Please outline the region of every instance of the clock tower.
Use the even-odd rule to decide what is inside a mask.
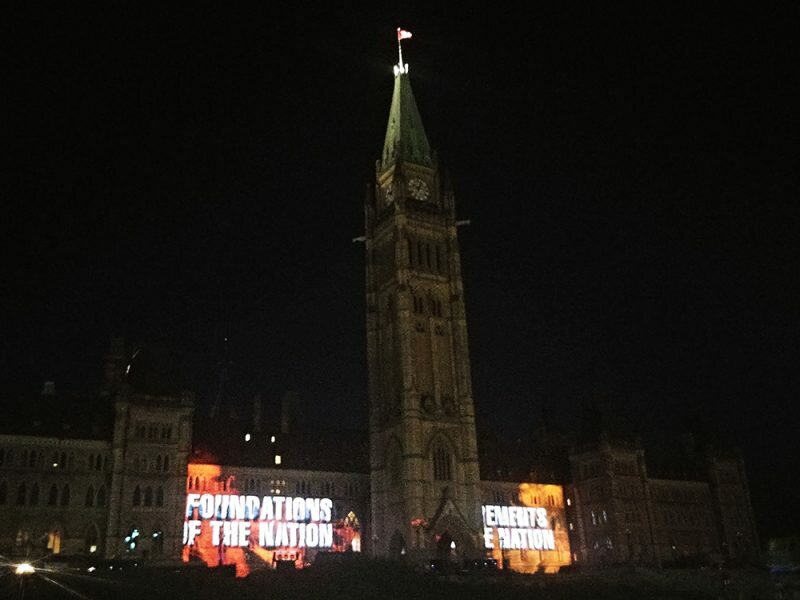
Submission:
[[[367,352],[368,356],[372,525],[373,550],[377,556],[454,558],[479,554],[478,533],[481,526],[478,461],[465,312],[455,214],[454,195],[430,147],[412,91],[408,70],[401,57],[394,69],[394,88],[382,154],[376,165],[376,182],[369,186],[365,203],[366,233]]]

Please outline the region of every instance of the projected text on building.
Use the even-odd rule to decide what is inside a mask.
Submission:
[[[483,505],[482,509],[484,528],[484,544],[487,549],[494,549],[496,544],[502,549],[537,550],[556,550],[555,535],[548,518],[547,510],[541,507],[509,506]]]
[[[193,546],[201,535],[204,525],[210,529],[211,543],[214,547],[245,547],[256,545],[265,548],[329,548],[333,547],[332,500],[328,498],[306,498],[302,497],[191,493],[187,495],[183,539],[184,546]]]

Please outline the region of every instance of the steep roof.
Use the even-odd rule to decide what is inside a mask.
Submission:
[[[393,94],[381,162],[383,171],[400,160],[407,161],[411,163],[430,167],[433,163],[431,150],[412,90],[407,70],[396,73],[395,77]]]

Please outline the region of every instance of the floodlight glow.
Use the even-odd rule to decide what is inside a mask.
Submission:
[[[26,562],[27,563],[22,563],[18,564],[15,570],[16,575],[25,576],[35,573],[35,569],[31,564]]]

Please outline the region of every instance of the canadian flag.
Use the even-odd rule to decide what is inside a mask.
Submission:
[[[412,37],[412,33],[408,31],[402,30],[402,29],[398,27],[397,30],[397,34],[398,42],[399,42],[404,39],[407,39]]]

